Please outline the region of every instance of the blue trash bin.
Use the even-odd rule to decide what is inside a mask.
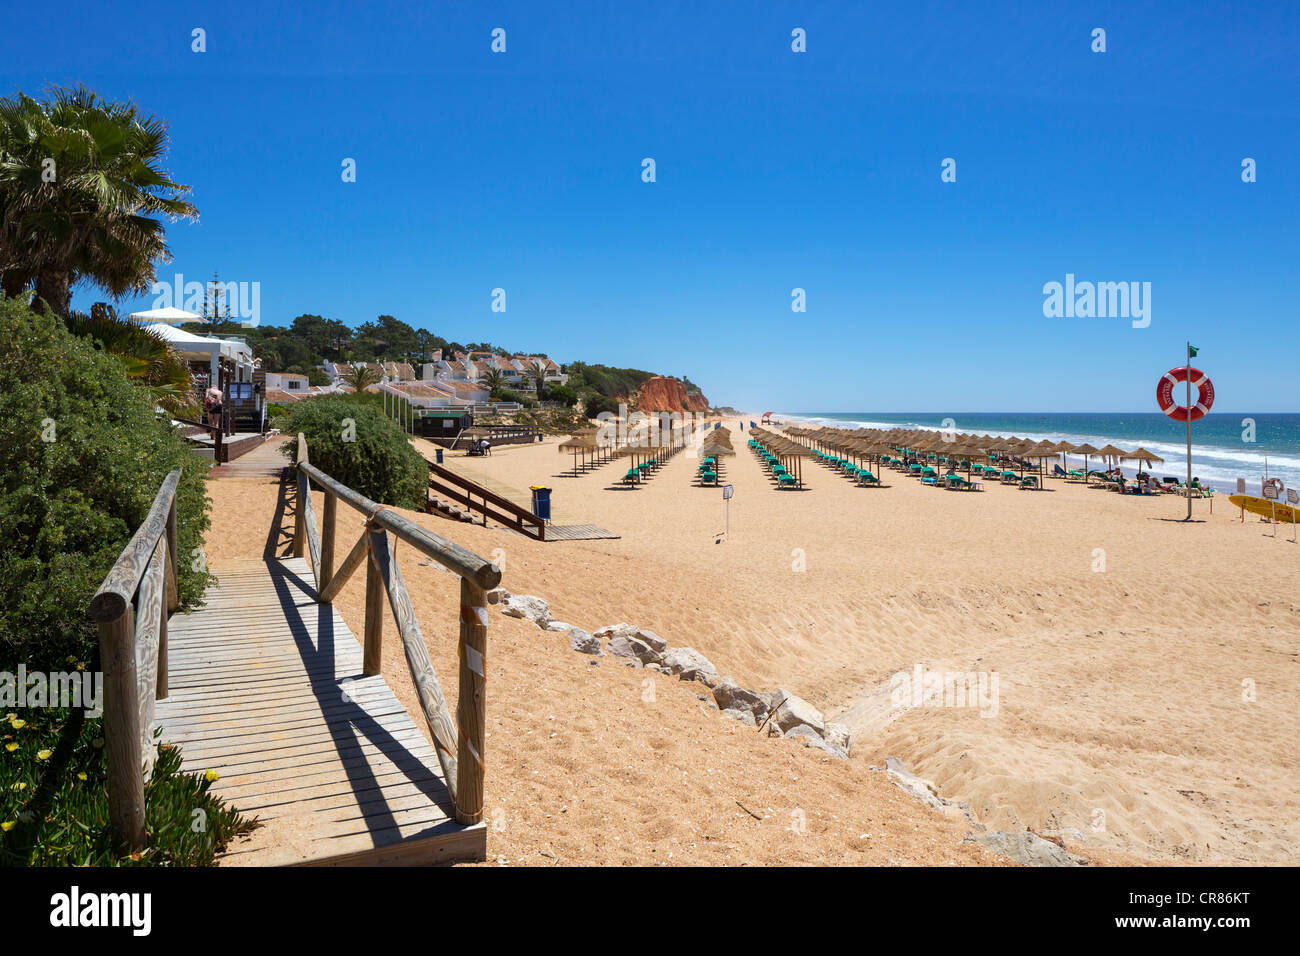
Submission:
[[[436,463],[440,465],[443,464],[443,450],[439,448],[435,450]]]
[[[532,493],[532,511],[541,519],[549,522],[551,515],[551,501],[550,496],[552,489],[544,486],[529,486]]]

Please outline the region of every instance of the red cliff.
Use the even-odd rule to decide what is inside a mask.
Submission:
[[[707,398],[701,393],[688,394],[685,384],[681,380],[657,376],[647,380],[638,391],[636,401],[638,410],[649,412],[653,411],[686,412],[706,411],[709,406]]]

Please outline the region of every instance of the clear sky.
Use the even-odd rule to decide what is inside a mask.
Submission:
[[[385,312],[449,338],[691,377],[715,403],[809,410],[1154,410],[1154,385],[1191,339],[1217,388],[1216,411],[1298,411],[1300,239],[1300,6],[1283,3],[838,3],[314,3],[232,0],[200,4],[140,2],[30,4],[5,12],[0,57],[4,93],[79,80],[164,118],[171,126],[170,171],[192,189],[202,219],[168,229],[175,260],[159,276],[261,282],[261,323],[282,324],[307,311],[358,324]],[[1127,318],[1045,318],[1043,284],[1088,280],[1151,282],[1151,325],[1136,330]],[[206,30],[207,53],[191,52],[193,28]],[[506,53],[491,52],[492,29],[506,29]],[[791,312],[793,288],[806,289],[807,312]],[[941,162],[956,159],[956,183],[941,182]],[[805,29],[807,53],[792,52],[792,29]],[[343,159],[356,159],[357,182],[342,182]],[[1245,157],[1257,161],[1257,182],[1241,181]],[[506,313],[490,311],[496,287],[506,289]],[[642,182],[643,158],[655,159],[657,182]],[[1094,28],[1106,30],[1106,53],[1092,52]],[[83,308],[100,295],[82,289],[73,302]]]

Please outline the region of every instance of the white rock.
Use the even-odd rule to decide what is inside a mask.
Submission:
[[[568,635],[572,649],[580,653],[589,654],[600,656],[603,652],[600,640],[582,629],[574,627],[569,630]]]
[[[667,642],[652,631],[643,629],[636,629],[634,637],[644,643],[659,654],[662,654],[667,651]]]
[[[718,676],[716,669],[708,659],[694,649],[687,647],[670,649],[663,656],[662,663],[669,672],[677,675],[684,680],[697,680],[712,688],[718,683]]]
[[[829,744],[812,728],[804,723],[795,726],[788,732],[783,735],[788,738],[799,740],[804,746],[816,748],[840,759],[847,759],[847,754],[842,750]]]
[[[608,625],[597,630],[592,634],[597,637],[608,640],[619,636],[632,637],[636,635],[637,628],[633,625],[623,622],[618,624]]]
[[[1025,865],[1039,867],[1074,867],[1087,865],[1087,860],[1070,853],[1061,847],[1030,832],[991,832],[970,835],[962,842],[972,842],[986,847],[994,852],[1011,858]]]
[[[765,696],[737,686],[732,677],[721,677],[713,691],[715,701],[724,712],[730,710],[747,711],[755,718],[755,722],[763,719],[770,710],[771,706]]]
[[[619,634],[609,640],[608,647],[611,654],[615,656],[634,659],[643,664],[659,664],[664,656],[637,638],[624,634]]]
[[[747,709],[741,709],[731,708],[721,710],[723,716],[739,721],[751,727],[757,726],[757,721],[753,712]]]
[[[796,726],[805,725],[814,730],[819,737],[824,734],[825,724],[823,716],[819,710],[804,700],[784,689],[778,689],[774,694],[774,703],[780,704],[773,719],[782,733],[787,733]]]
[[[850,733],[847,727],[841,723],[827,722],[825,726],[823,736],[827,743],[847,754],[850,752]]]
[[[516,618],[532,620],[537,626],[544,628],[550,621],[549,606],[547,601],[539,597],[528,595],[512,595],[507,601],[502,610],[504,615]]]
[[[556,621],[550,621],[546,626],[545,630],[552,632],[567,632],[575,626],[567,623]]]
[[[486,599],[489,604],[504,604],[511,596],[510,592],[504,588],[499,587],[490,590],[486,592]]]

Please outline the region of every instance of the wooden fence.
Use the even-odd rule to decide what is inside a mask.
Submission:
[[[150,734],[155,700],[168,697],[167,621],[169,613],[178,606],[177,573],[176,493],[182,471],[176,469],[165,478],[147,516],[113,566],[91,602],[89,612],[98,627],[103,687],[103,734],[106,747],[110,825],[116,846],[131,853],[146,847],[144,787],[156,754]]]
[[[335,480],[310,463],[308,443],[300,432],[297,447],[298,502],[295,522],[294,555],[309,557],[319,603],[330,603],[363,561],[367,566],[363,666],[365,676],[379,675],[382,655],[383,602],[386,598],[396,623],[409,668],[459,822],[466,825],[481,822],[483,810],[485,713],[485,667],[487,632],[486,591],[497,586],[502,572],[491,562],[430,532]],[[426,647],[393,549],[389,543],[389,533],[460,576],[459,641],[460,646],[457,720],[453,720]],[[335,570],[336,515],[339,500],[360,512],[366,517],[365,531]],[[322,530],[318,532],[311,490],[313,481],[325,494]]]
[[[437,493],[481,516],[485,525],[489,517],[537,540],[545,540],[546,522],[529,510],[440,465],[430,462],[429,490]]]

